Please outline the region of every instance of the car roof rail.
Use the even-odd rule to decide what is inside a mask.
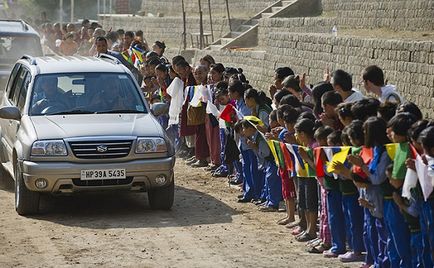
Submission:
[[[23,20],[20,20],[21,23],[24,30],[27,31],[29,30],[28,24]]]
[[[27,60],[31,65],[37,65],[36,59],[32,56],[26,54],[22,56],[21,59]]]
[[[97,57],[97,58],[110,60],[113,64],[121,64],[120,60],[113,56],[103,53],[102,53],[95,57]]]

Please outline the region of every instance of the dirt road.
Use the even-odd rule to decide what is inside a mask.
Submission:
[[[84,195],[56,198],[44,198],[42,202],[42,214],[36,217],[21,217],[16,214],[13,207],[13,188],[11,179],[3,173],[0,186],[0,267],[67,267],[71,266],[86,267],[262,267],[356,267],[360,264],[345,265],[336,260],[325,259],[320,255],[314,255],[306,253],[302,244],[295,241],[286,229],[275,224],[276,220],[282,217],[282,213],[261,213],[251,204],[239,204],[235,202],[238,191],[229,187],[224,179],[213,179],[203,171],[190,168],[179,162],[176,168],[176,197],[173,210],[169,212],[158,212],[150,210],[146,201],[146,194],[110,194]]]

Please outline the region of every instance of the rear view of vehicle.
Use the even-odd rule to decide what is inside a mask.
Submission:
[[[24,54],[35,56],[42,56],[43,52],[42,51],[39,34],[29,25],[21,20],[0,20],[0,91],[1,93],[4,89],[11,70],[17,60]]]

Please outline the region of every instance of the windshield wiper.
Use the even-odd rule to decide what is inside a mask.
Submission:
[[[119,110],[115,110],[99,111],[95,113],[100,114],[105,114],[122,113],[145,113],[145,111],[141,111],[130,109],[117,109]]]
[[[72,109],[74,110],[64,111],[55,113],[45,114],[48,115],[59,115],[76,114],[91,114],[96,113],[91,111],[79,109]]]

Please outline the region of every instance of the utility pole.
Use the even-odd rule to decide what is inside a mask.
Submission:
[[[74,4],[75,4],[74,0],[71,0],[71,12],[70,17],[71,15],[70,21],[73,22],[74,22]]]
[[[228,0],[225,0],[226,4],[227,13],[229,26],[229,30],[232,32],[231,20],[230,16],[229,5]]]
[[[186,24],[186,14],[185,9],[184,0],[182,0],[182,9],[183,25],[183,31],[182,36],[183,34],[183,49],[186,50],[187,46],[187,41]]]
[[[62,29],[63,19],[63,0],[60,0],[59,9],[60,10],[59,13],[59,19],[61,26]]]
[[[203,28],[203,14],[201,4],[201,0],[198,0],[199,9],[200,23],[200,43],[199,41],[200,45],[200,49],[203,49],[204,38],[203,38],[204,33]]]
[[[208,0],[209,18],[210,16],[210,26],[211,32],[212,42],[214,42],[213,24],[212,17],[211,4],[211,0]]]

